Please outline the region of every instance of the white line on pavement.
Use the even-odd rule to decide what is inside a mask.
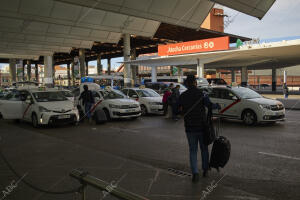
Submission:
[[[300,158],[289,156],[279,154],[271,153],[261,152],[257,152],[260,154],[272,156],[283,158],[297,160],[299,160],[300,162]]]

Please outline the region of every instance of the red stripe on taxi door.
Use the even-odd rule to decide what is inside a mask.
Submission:
[[[238,100],[237,100],[226,107],[219,112],[222,114],[233,106],[241,101],[239,98]]]

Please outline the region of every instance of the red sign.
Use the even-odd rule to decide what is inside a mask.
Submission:
[[[206,52],[211,51],[228,50],[229,48],[229,37],[227,36],[225,37],[212,38],[210,39],[201,40],[186,42],[173,44],[163,45],[159,45],[158,48],[158,54],[159,56],[163,56],[174,55],[191,53]]]

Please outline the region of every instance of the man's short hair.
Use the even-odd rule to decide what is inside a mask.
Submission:
[[[188,75],[186,80],[185,83],[188,88],[194,86],[196,81],[196,79],[194,75]]]
[[[87,87],[89,86],[85,85],[83,87],[85,90],[89,88]]]

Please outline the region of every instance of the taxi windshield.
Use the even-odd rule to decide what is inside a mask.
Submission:
[[[140,97],[160,97],[160,95],[154,91],[152,90],[136,90],[136,91]]]
[[[248,88],[233,88],[232,90],[239,96],[244,99],[251,99],[258,98],[262,98],[262,96],[256,92]]]
[[[72,97],[75,96],[71,93],[73,92],[67,91],[61,91],[64,96],[67,97]]]
[[[33,97],[35,98],[37,102],[47,102],[60,101],[64,101],[69,100],[61,93],[63,92],[58,91],[56,92],[35,92],[33,93]]]
[[[122,99],[127,97],[124,95],[124,94],[117,90],[113,90],[109,91],[105,91],[101,92],[103,95],[104,99]]]

